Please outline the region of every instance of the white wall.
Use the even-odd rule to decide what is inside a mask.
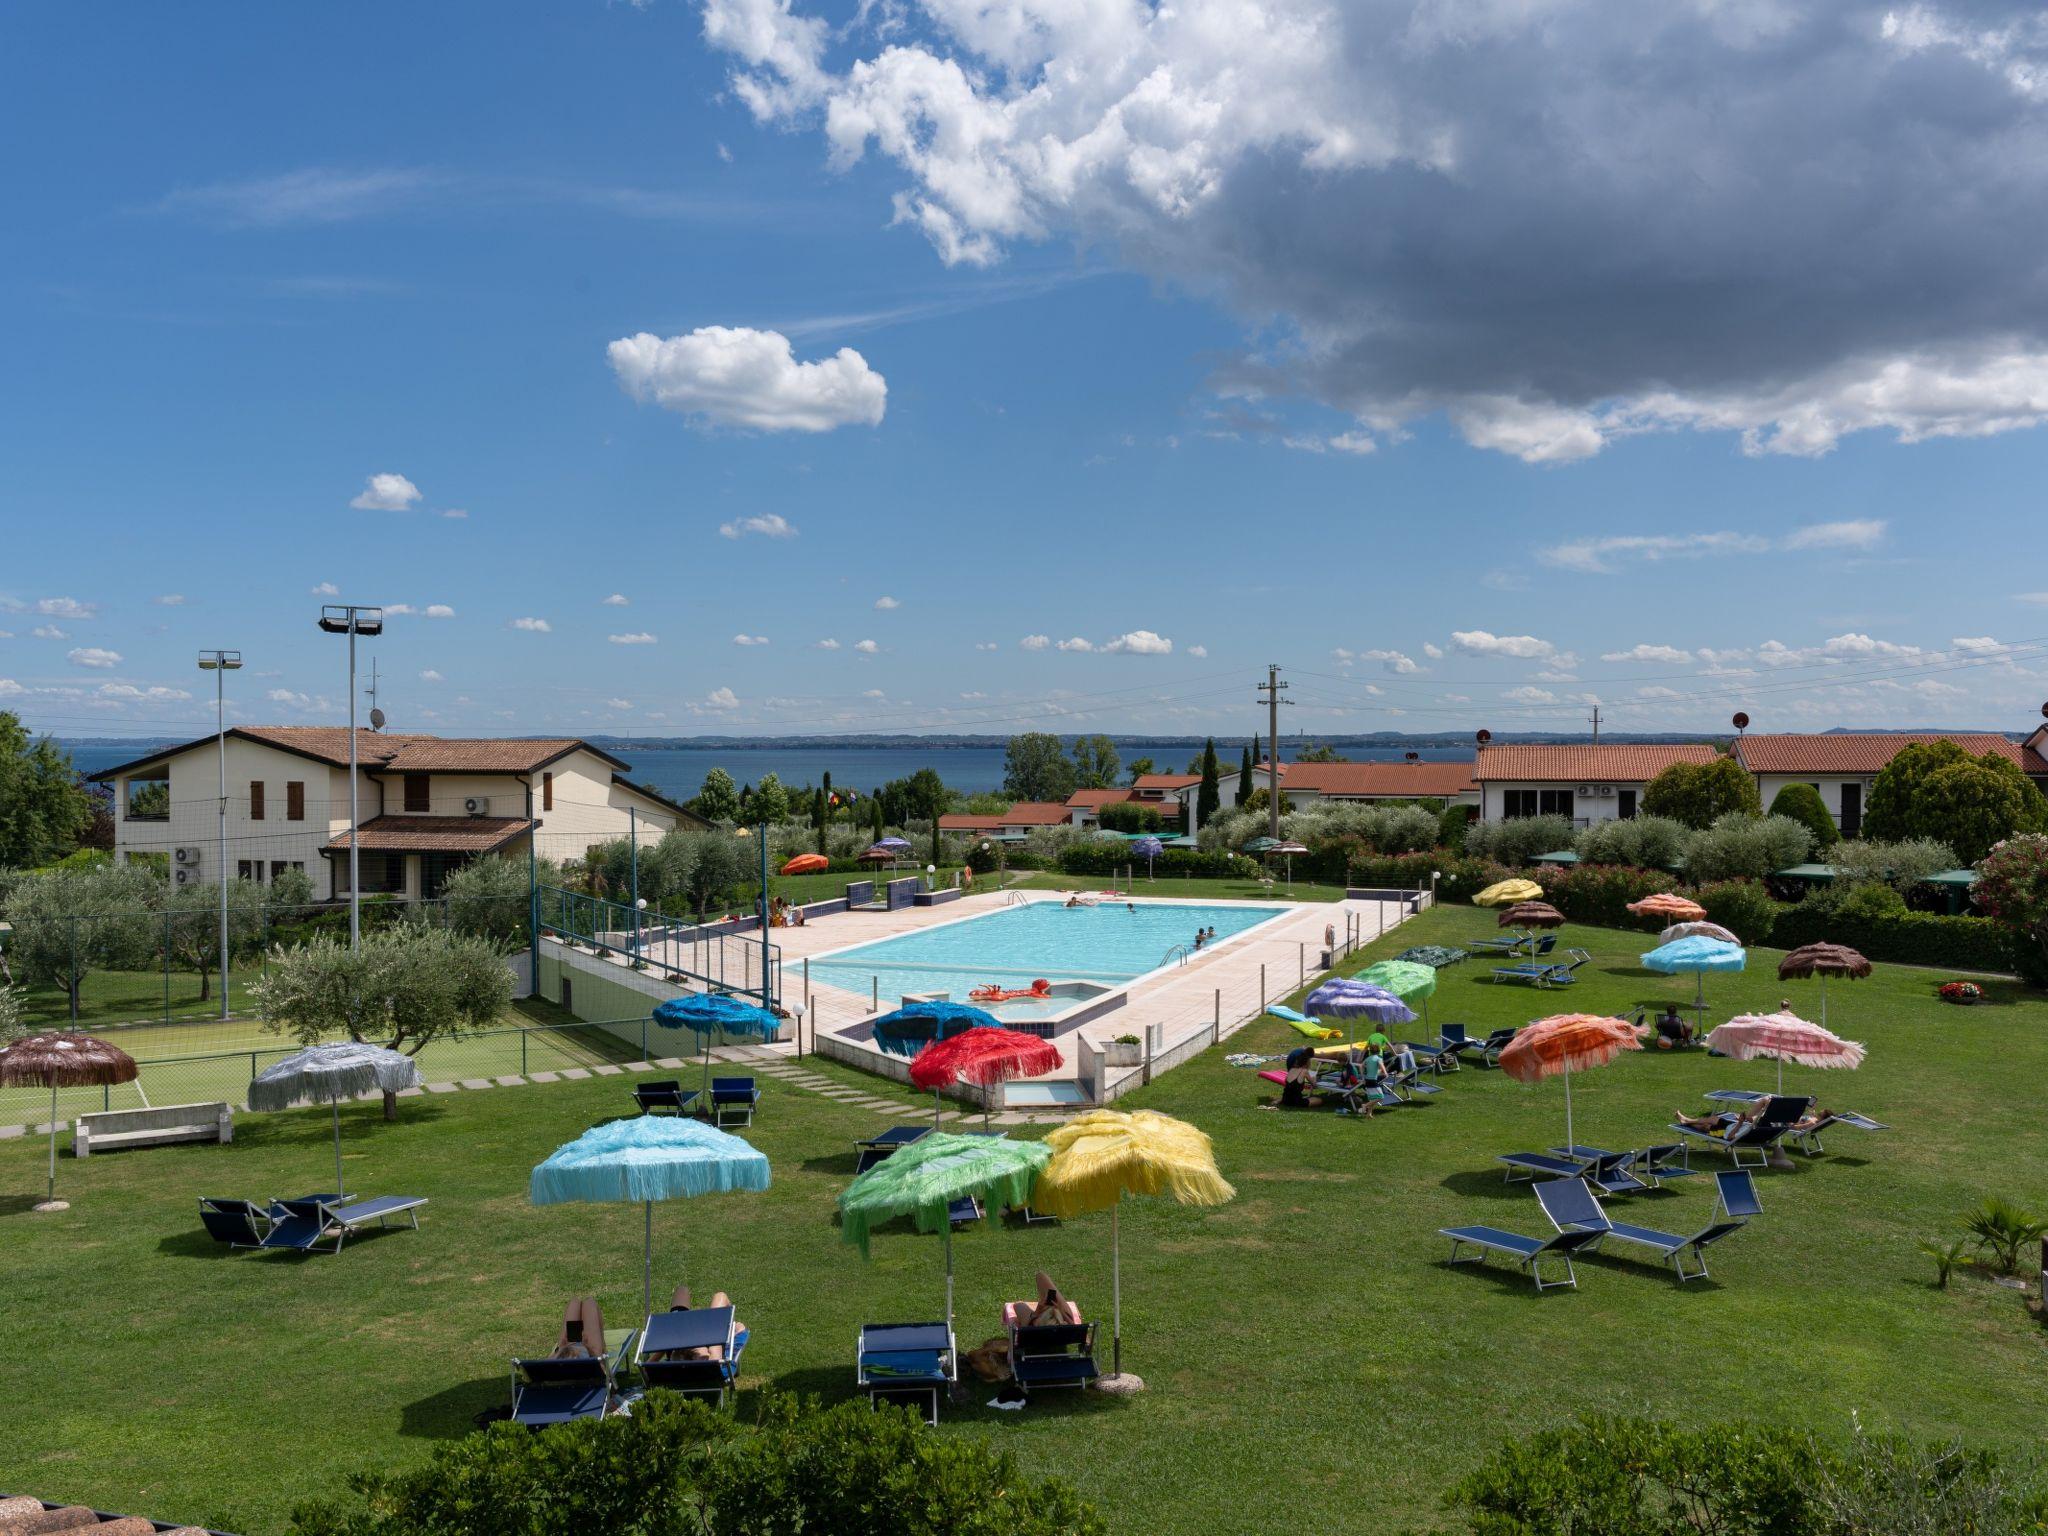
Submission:
[[[1621,813],[1621,790],[1635,790],[1637,814],[1640,814],[1643,785],[1614,781],[1615,795],[1606,797],[1578,795],[1576,786],[1545,782],[1486,781],[1481,787],[1482,820],[1505,820],[1506,793],[1510,791],[1567,791],[1571,796],[1571,815],[1576,823],[1589,823],[1617,819]]]

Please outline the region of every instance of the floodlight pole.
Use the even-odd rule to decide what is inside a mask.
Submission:
[[[362,605],[323,605],[319,628],[326,632],[348,635],[349,750],[349,904],[351,952],[360,951],[359,808],[359,782],[356,713],[356,641],[358,634],[381,635],[382,607]]]
[[[227,793],[225,771],[224,673],[242,667],[241,653],[237,650],[215,650],[198,653],[199,669],[213,671],[216,676],[218,768],[218,842],[219,944],[218,967],[221,991],[220,1017],[225,1022],[229,1017],[229,932],[227,870]]]

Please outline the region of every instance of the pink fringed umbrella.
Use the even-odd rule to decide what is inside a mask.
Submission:
[[[1063,1057],[1051,1041],[1013,1030],[982,1026],[971,1028],[926,1046],[912,1061],[909,1068],[912,1086],[937,1093],[953,1081],[970,1083],[986,1089],[998,1083],[1055,1071],[1063,1065]],[[990,1099],[984,1093],[984,1119],[987,1126]]]
[[[1843,1039],[1822,1026],[1802,1019],[1788,1011],[1762,1015],[1740,1015],[1710,1031],[1705,1042],[1709,1048],[1737,1060],[1768,1058],[1778,1062],[1778,1092],[1783,1093],[1783,1067],[1786,1062],[1819,1069],[1853,1069],[1861,1065],[1867,1049],[1860,1043]]]

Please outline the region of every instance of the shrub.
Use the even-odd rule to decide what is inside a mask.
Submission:
[[[1431,890],[1433,874],[1441,875],[1435,886],[1439,901],[1469,903],[1474,895],[1488,886],[1513,876],[1514,872],[1488,860],[1452,854],[1442,848],[1412,854],[1392,855],[1362,854],[1352,864],[1348,883],[1361,887],[1386,889]]]
[[[1807,827],[1813,838],[1812,847],[1819,852],[1824,852],[1840,842],[1840,833],[1816,788],[1807,783],[1792,783],[1781,788],[1771,803],[1769,814],[1795,820]]]
[[[1847,921],[1864,921],[1903,916],[1908,910],[1904,897],[1889,884],[1867,883],[1850,886],[1830,903],[1837,916]]]
[[[1153,863],[1153,874],[1177,878],[1257,878],[1262,870],[1252,859],[1228,853],[1168,848]],[[1058,855],[1058,868],[1068,874],[1106,877],[1123,869],[1134,861],[1128,844],[1119,839],[1094,839],[1070,845]]]
[[[1464,851],[1467,833],[1473,821],[1472,807],[1454,804],[1445,807],[1439,815],[1439,845],[1454,852]]]
[[[1573,845],[1582,861],[1595,864],[1624,865],[1655,869],[1669,869],[1682,857],[1692,830],[1679,821],[1657,816],[1640,816],[1599,822],[1580,831]]]
[[[1934,839],[1918,838],[1899,841],[1850,840],[1838,844],[1829,854],[1828,864],[1835,870],[1837,886],[1885,882],[1905,896],[1927,876],[1959,867],[1956,855],[1948,845]]]
[[[459,933],[483,937],[507,951],[524,945],[528,939],[529,897],[527,871],[523,860],[488,857],[477,859],[448,875],[441,890],[447,924]]]
[[[1944,1243],[1935,1239],[1921,1239],[1918,1243],[1919,1250],[1933,1261],[1936,1267],[1936,1288],[1947,1290],[1954,1268],[1964,1259],[1969,1247],[1967,1239],[1957,1239]]]
[[[1975,1210],[1966,1214],[1963,1223],[1965,1231],[1975,1239],[1980,1249],[1989,1249],[1999,1273],[2011,1275],[2017,1270],[2022,1250],[2048,1234],[2048,1225],[2014,1203],[1999,1196],[1990,1196],[1983,1199]]]
[[[291,1516],[294,1536],[566,1536],[661,1536],[688,1530],[711,1536],[746,1536],[769,1531],[888,1531],[920,1536],[959,1531],[982,1536],[1101,1536],[1107,1528],[1065,1483],[1024,1479],[1011,1453],[994,1451],[982,1438],[932,1435],[909,1411],[843,1403],[828,1410],[771,1397],[754,1423],[655,1391],[625,1415],[562,1424],[536,1431],[504,1425],[435,1447],[425,1463],[393,1472],[362,1472],[347,1477],[347,1496],[300,1505]]]
[[[1760,880],[1780,869],[1804,862],[1811,847],[1811,835],[1802,824],[1785,817],[1759,817],[1732,812],[1717,819],[1710,827],[1694,833],[1686,848],[1687,878],[1696,883],[1746,878]]]
[[[1704,764],[1675,763],[1658,774],[1646,784],[1640,809],[1646,814],[1675,819],[1695,829],[1704,829],[1725,815],[1736,813],[1760,814],[1761,808],[1755,779],[1732,758],[1723,756]]]
[[[1582,863],[1571,867],[1543,866],[1534,876],[1545,887],[1546,897],[1573,921],[1620,927],[1634,927],[1638,919],[1626,910],[1629,903],[1671,888],[1670,876],[1654,871],[1625,865]]]
[[[2014,944],[2010,933],[1998,923],[1985,918],[1912,912],[1888,918],[1853,920],[1810,900],[1781,910],[1768,940],[1775,947],[1787,949],[1822,940],[1850,945],[1873,961],[1921,966],[1953,971],[2008,972],[2015,968]]]
[[[1996,843],[2014,834],[2048,829],[2048,803],[2015,762],[1996,752],[1973,758],[1952,739],[1906,745],[1871,784],[1865,829],[1877,838],[1934,838],[1950,843],[1968,863],[1983,857]]]
[[[1573,840],[1573,831],[1570,819],[1560,814],[1477,822],[1467,829],[1464,847],[1466,854],[1512,867],[1523,865],[1537,854],[1569,848]]]
[[[1157,832],[1163,827],[1163,819],[1158,806],[1127,802],[1105,804],[1099,811],[1098,820],[1102,829],[1122,832]]]
[[[1972,892],[1975,905],[2011,936],[2011,953],[2022,974],[2036,986],[2048,986],[2048,836],[2034,835],[2011,838],[1994,848],[1979,866],[1979,878]]]
[[[1731,880],[1707,885],[1694,892],[1695,899],[1706,909],[1709,919],[1732,931],[1746,944],[1759,944],[1772,940],[1780,914],[1785,910],[1759,881]]]

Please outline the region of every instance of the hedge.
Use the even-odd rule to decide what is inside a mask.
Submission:
[[[1777,948],[1790,949],[1814,942],[1845,943],[1873,961],[1945,969],[2011,973],[2016,968],[2010,933],[1990,919],[1965,915],[1951,916],[1913,912],[1887,918],[1857,919],[1840,913],[1792,907],[1780,913],[1768,941]]]
[[[1537,866],[1527,874],[1545,889],[1546,897],[1571,920],[1619,928],[1640,927],[1642,920],[1626,910],[1628,903],[1674,888],[1675,879],[1668,873],[1625,865],[1578,864],[1570,867]]]
[[[1249,858],[1226,852],[1206,852],[1178,848],[1164,850],[1151,864],[1152,874],[1178,878],[1256,878],[1263,872],[1258,864]],[[1066,874],[1108,877],[1144,860],[1133,854],[1129,843],[1096,839],[1070,846],[1059,854],[1059,867]]]

